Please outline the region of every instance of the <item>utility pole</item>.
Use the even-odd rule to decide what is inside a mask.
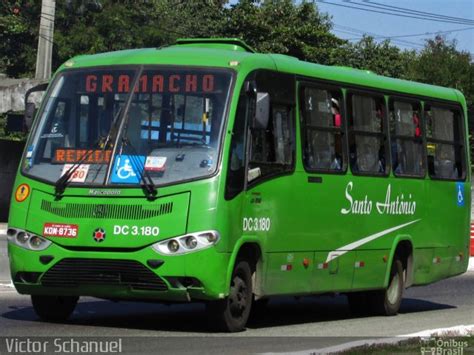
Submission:
[[[38,45],[36,65],[35,79],[46,81],[50,79],[51,75],[53,40],[54,28],[55,12],[55,0],[42,0],[41,16],[40,23]]]

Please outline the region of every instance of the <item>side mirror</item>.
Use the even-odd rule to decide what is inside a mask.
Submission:
[[[37,109],[35,104],[27,101],[32,93],[37,92],[45,91],[48,87],[48,83],[43,83],[29,89],[26,93],[25,96],[25,106],[24,121],[24,125],[27,131],[31,129]]]
[[[35,104],[31,102],[27,102],[25,107],[24,120],[24,127],[25,125],[27,131],[29,131],[30,130],[33,123],[33,121],[37,111],[36,105]]]
[[[254,125],[253,123],[254,128],[267,128],[270,114],[270,95],[265,92],[257,92],[256,99],[256,103],[255,118]]]

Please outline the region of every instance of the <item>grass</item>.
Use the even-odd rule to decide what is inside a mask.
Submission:
[[[395,344],[375,344],[356,347],[337,353],[340,354],[350,355],[393,354],[467,354],[474,354],[474,330],[472,330],[466,335],[460,335],[459,332],[446,332],[439,334],[434,334],[427,338],[422,338],[416,337],[401,341]]]

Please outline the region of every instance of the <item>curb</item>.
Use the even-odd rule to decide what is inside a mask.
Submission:
[[[9,226],[5,223],[0,223],[0,234],[6,234],[8,227]]]
[[[474,271],[474,258],[472,255],[469,259],[469,262],[467,271]]]
[[[311,349],[293,352],[288,352],[284,354],[298,355],[317,354],[335,354],[355,348],[364,347],[360,352],[364,352],[366,346],[367,347],[381,345],[396,345],[404,341],[412,339],[420,338],[420,341],[434,336],[439,337],[445,337],[450,338],[454,337],[453,333],[457,333],[461,336],[469,336],[474,330],[474,325],[460,325],[455,327],[433,329],[425,330],[411,334],[395,336],[388,338],[371,338],[363,340],[354,341],[328,347],[317,349]],[[284,353],[265,353],[268,354],[282,354]]]

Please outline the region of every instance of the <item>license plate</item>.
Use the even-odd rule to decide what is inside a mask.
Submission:
[[[48,237],[57,237],[72,238],[76,238],[78,234],[78,225],[68,224],[45,223],[44,225],[43,232],[43,236]]]

